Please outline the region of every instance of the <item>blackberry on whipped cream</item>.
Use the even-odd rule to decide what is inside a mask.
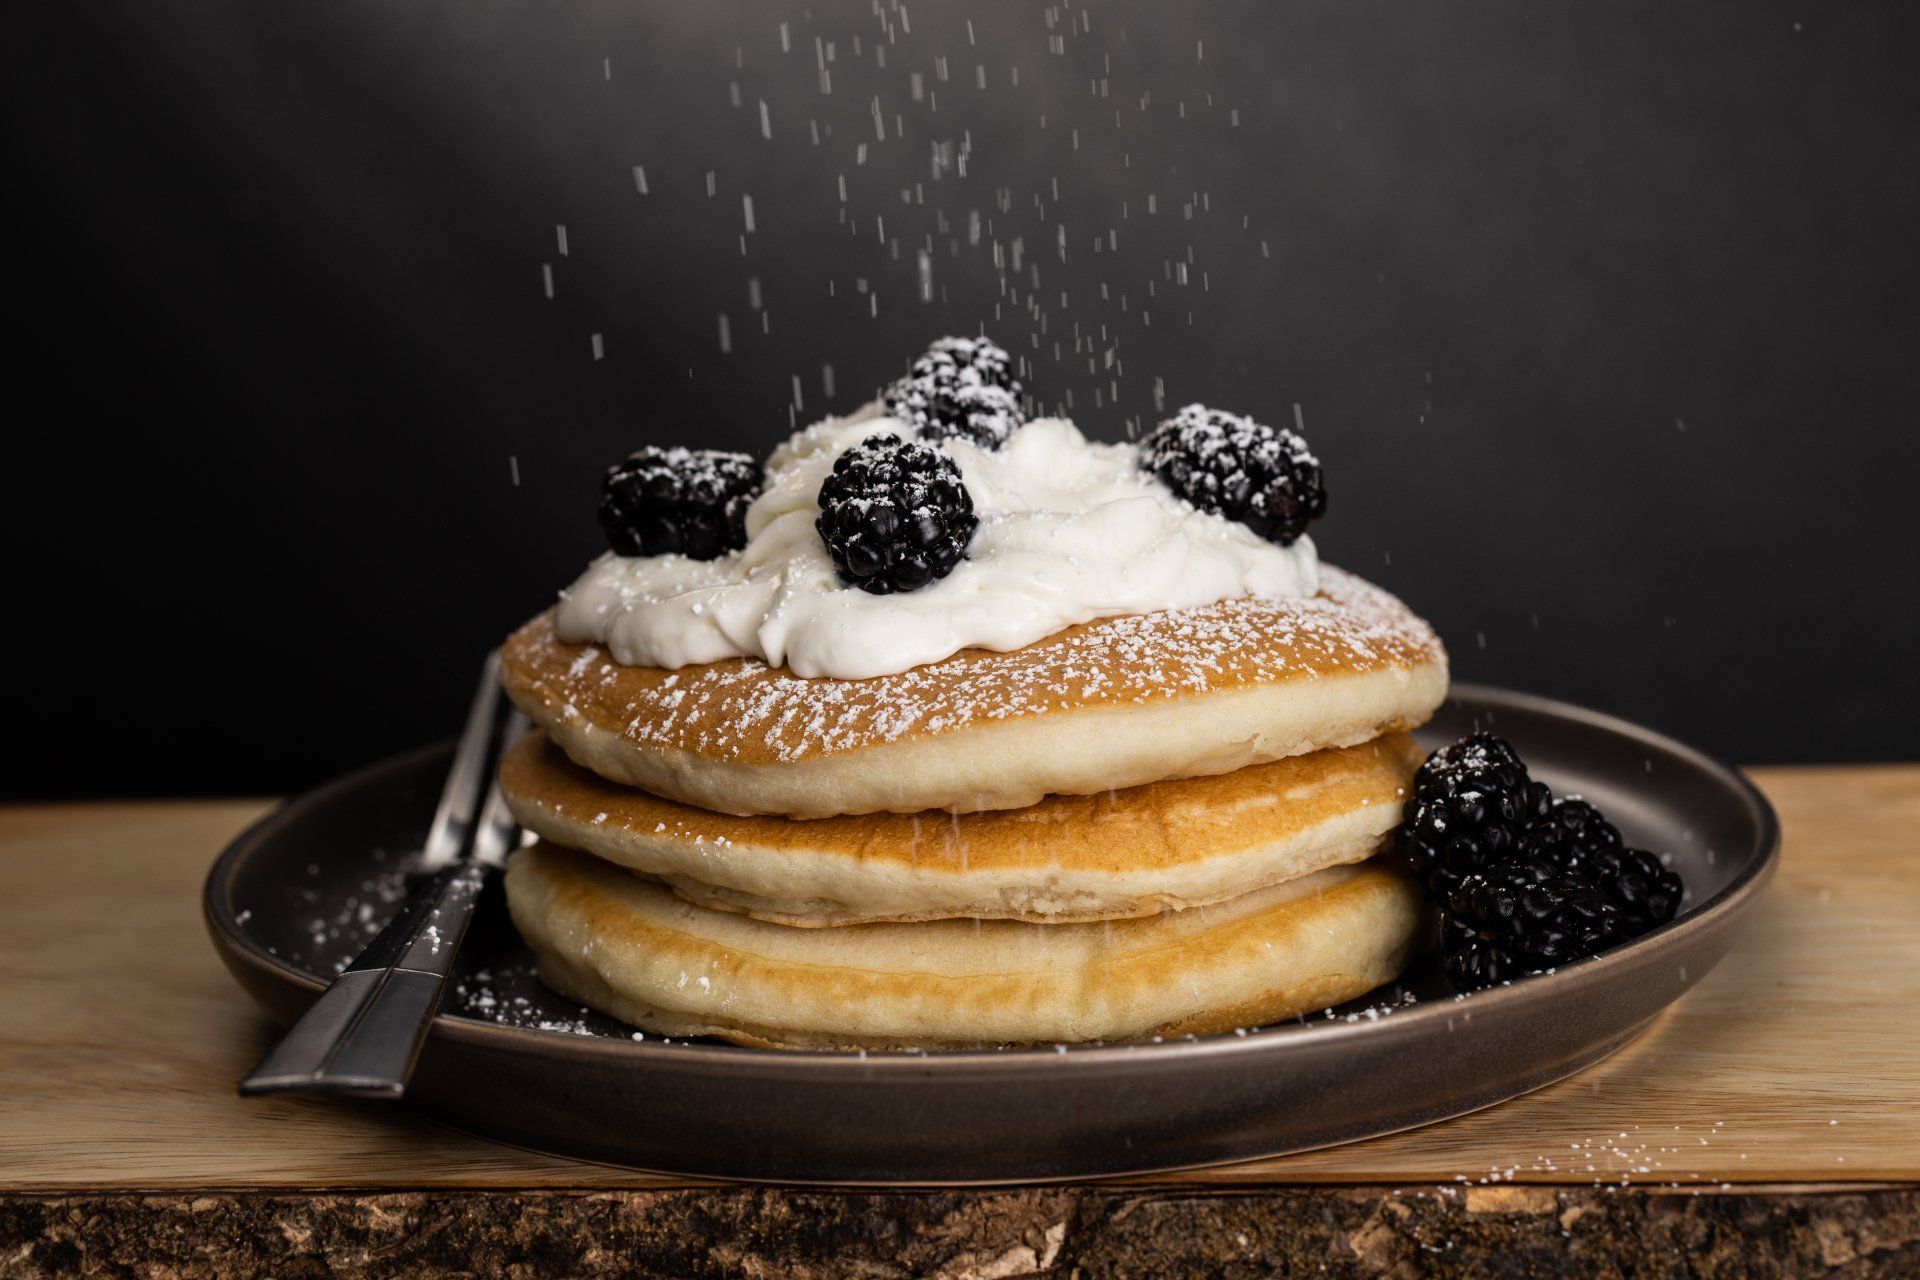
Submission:
[[[1141,441],[1142,464],[1177,494],[1199,508],[1242,523],[1262,537],[1283,546],[1294,543],[1325,513],[1327,500],[1320,465],[1300,435],[1286,428],[1275,428],[1242,416],[1192,403],[1161,424]]]
[[[817,528],[820,489],[840,455],[876,433],[911,434],[876,402],[845,418],[828,419],[793,435],[768,455],[763,490],[745,511],[746,546],[708,561],[675,556],[605,555],[562,594],[555,627],[567,643],[600,642],[622,664],[671,668],[738,657],[753,658],[803,677],[861,679],[903,672],[969,648],[1014,651],[1079,622],[1192,607],[1244,596],[1312,596],[1321,589],[1320,566],[1311,537],[1283,546],[1181,500],[1141,468],[1135,445],[1093,443],[1065,419],[1024,423],[996,450],[953,437],[940,446],[957,467],[979,522],[966,555],[947,576],[913,591],[880,596],[845,585]]]
[[[597,515],[614,553],[624,556],[682,555],[697,560],[710,560],[746,545],[745,512],[763,484],[762,465],[747,454],[709,450],[645,447],[606,471]]]
[[[936,341],[914,364],[907,376],[887,388],[882,396],[889,415],[913,430],[920,438],[933,441],[961,438],[983,448],[998,448],[1026,418],[1020,400],[1021,386],[1013,375],[1009,353],[986,338],[945,337]]]
[[[963,557],[978,525],[972,501],[951,458],[933,447],[886,433],[872,436],[839,456],[819,492],[820,515],[815,523],[843,582],[878,596],[915,590],[949,575]]]

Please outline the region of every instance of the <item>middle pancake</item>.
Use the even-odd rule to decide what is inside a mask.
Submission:
[[[659,878],[692,902],[783,924],[807,927],[961,917],[1061,922],[1128,918],[1202,905],[1371,856],[1396,824],[1420,753],[1408,736],[1398,733],[1356,746],[1313,752],[1214,776],[1167,781],[1089,796],[1053,795],[1027,808],[974,813],[868,814],[805,820],[721,815],[606,781],[572,763],[542,735],[525,738],[501,762],[501,788],[519,824],[546,839]]]

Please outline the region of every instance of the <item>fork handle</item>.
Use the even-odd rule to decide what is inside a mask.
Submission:
[[[279,1043],[238,1086],[243,1097],[288,1092],[313,1092],[396,1099],[403,1094],[440,1001],[455,956],[485,882],[486,866],[465,860],[442,871],[415,890],[401,910],[352,965],[329,986]]]

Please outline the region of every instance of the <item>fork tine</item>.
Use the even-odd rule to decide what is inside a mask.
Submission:
[[[502,794],[496,769],[473,841],[473,859],[490,867],[502,867],[508,850],[518,846],[520,833]],[[501,758],[530,727],[530,722],[517,710],[509,715],[501,736],[499,754]]]
[[[499,656],[497,649],[489,654],[422,852],[420,867],[426,872],[438,871],[458,859],[473,837],[500,699],[498,676]]]

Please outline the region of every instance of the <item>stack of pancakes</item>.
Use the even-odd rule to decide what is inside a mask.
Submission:
[[[541,840],[516,854],[506,877],[510,908],[548,986],[647,1031],[794,1048],[946,1048],[1131,1039],[1252,1027],[1350,999],[1394,978],[1423,932],[1419,894],[1388,859],[1371,860],[1397,822],[1418,756],[1406,732],[1427,719],[1446,692],[1446,655],[1431,629],[1389,594],[1331,568],[1314,598],[1238,598],[1199,608],[1092,621],[1011,653],[966,650],[940,662],[869,680],[803,679],[746,659],[669,670],[618,665],[602,647],[559,642],[549,613],[525,625],[502,649],[507,693],[540,726],[503,761],[500,782],[517,819]]]

